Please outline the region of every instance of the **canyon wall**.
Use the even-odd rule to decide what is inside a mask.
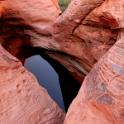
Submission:
[[[55,1],[51,1],[49,0],[45,1],[41,0],[21,0],[19,1],[15,0],[9,1],[11,0],[4,0],[0,5],[5,9],[1,15],[1,22],[0,26],[1,30],[0,32],[2,41],[7,50],[14,53],[14,55],[18,53],[20,46],[28,45],[34,47],[39,47],[47,50],[46,53],[47,54],[58,61],[62,64],[71,72],[74,77],[78,79],[80,83],[81,83],[85,75],[90,71],[92,67],[98,60],[101,56],[105,54],[112,45],[116,42],[118,31],[109,24],[110,22],[114,25],[115,21],[109,13],[110,12],[106,12],[107,17],[103,20],[105,23],[104,25],[99,22],[101,21],[95,22],[93,14],[95,15],[95,19],[99,18],[96,8],[100,8],[103,7],[99,7],[105,0],[99,1],[101,0],[95,1],[75,0],[71,2],[69,6],[64,13],[61,14],[59,7]],[[101,12],[100,18],[104,18],[104,14],[101,9],[97,11]],[[13,44],[13,40],[15,43],[17,40],[17,48],[15,48],[15,44]],[[12,47],[17,50],[17,53],[13,52]]]
[[[29,42],[30,42],[29,38],[30,38],[27,33],[25,35],[25,31],[30,32],[30,26],[27,25],[29,24],[34,25],[35,29],[39,30],[45,34],[50,34],[48,33],[52,30],[45,30],[50,27],[51,27],[53,20],[55,20],[58,15],[58,7],[56,3],[53,4],[53,2],[48,0],[42,1],[38,0],[39,4],[38,4],[34,1],[31,2],[23,0],[21,1],[13,1],[8,0],[4,1],[0,1],[0,41],[2,45],[2,47],[0,44],[0,123],[3,124],[63,124],[63,119],[64,121],[65,114],[59,107],[52,99],[47,92],[48,91],[41,86],[40,86],[34,75],[27,71],[19,60],[11,55],[12,54],[18,58],[18,54],[21,50],[21,46],[26,44],[30,45]],[[42,30],[37,28],[41,26],[39,25],[43,25]],[[48,12],[46,13],[44,8],[46,8],[47,6]],[[28,13],[27,14],[26,9],[29,9],[27,10],[33,13]],[[42,13],[39,13],[39,10],[42,10]],[[39,9],[35,11],[35,8],[39,8]],[[6,52],[7,49],[10,53]],[[41,15],[40,19],[38,17]],[[25,27],[27,29],[24,31]],[[22,18],[18,17],[22,16]]]
[[[124,53],[124,32],[120,32],[117,43],[105,54],[93,68],[89,74],[88,74],[84,80],[83,84],[77,96],[71,105],[67,113],[66,118],[64,124],[123,124],[124,122],[124,61],[123,57]]]
[[[55,0],[31,0],[19,0],[21,1],[13,0],[4,0],[0,2],[0,17],[0,41],[3,47],[7,49],[10,53],[17,57],[21,51],[23,46],[38,47],[42,48],[46,54],[63,64],[79,82],[83,83],[78,95],[73,102],[68,111],[64,124],[93,124],[91,123],[100,124],[123,124],[124,120],[123,116],[124,114],[124,103],[123,105],[124,100],[123,91],[124,93],[123,84],[123,57],[124,53],[123,48],[123,29],[124,15],[123,17],[124,9],[124,0],[72,0],[67,9],[62,14]],[[87,77],[84,79],[85,75]],[[59,111],[59,107],[57,110]],[[53,116],[57,117],[56,115]]]
[[[123,124],[124,122],[124,58],[123,60],[124,52],[124,33],[123,28],[124,20],[123,16],[124,8],[124,1],[122,0],[107,0],[102,4],[96,8],[90,13],[88,15],[81,23],[81,25],[75,30],[75,34],[82,39],[85,39],[90,49],[86,49],[89,50],[89,51],[90,56],[92,53],[92,57],[88,60],[96,59],[98,61],[87,76],[85,78],[83,82],[83,84],[77,96],[71,105],[67,113],[66,118],[64,124]],[[87,4],[91,2],[91,0],[87,1],[83,0],[85,1],[81,1],[80,6],[84,5],[85,10],[87,10],[94,5],[92,4]],[[102,2],[102,0],[94,0],[95,3]],[[76,0],[75,0],[71,3],[75,5]],[[111,49],[106,53],[105,53],[109,47]],[[85,33],[85,29],[86,30],[91,33]],[[113,38],[115,34],[116,38]],[[88,27],[86,26],[89,25]]]
[[[39,85],[35,77],[22,66],[21,62],[6,51],[0,46],[0,123],[3,124],[63,124],[63,122],[65,114],[51,98],[45,89]]]

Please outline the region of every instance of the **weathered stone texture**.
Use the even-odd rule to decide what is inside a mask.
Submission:
[[[65,114],[51,98],[45,89],[39,85],[35,77],[23,67],[20,61],[11,55],[7,52],[0,46],[0,124],[63,124],[63,122]]]

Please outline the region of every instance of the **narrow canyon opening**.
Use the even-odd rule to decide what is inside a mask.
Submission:
[[[30,72],[34,74],[38,81],[40,85],[47,89],[47,90],[49,94],[61,108],[65,111],[67,111],[71,103],[76,96],[78,92],[80,87],[80,83],[75,79],[74,78],[66,68],[58,62],[50,57],[43,52],[45,51],[39,48],[31,48],[27,47],[29,48],[24,48],[23,52],[28,54],[24,57],[25,56],[21,57],[24,61],[24,65]],[[24,55],[23,53],[22,55]]]

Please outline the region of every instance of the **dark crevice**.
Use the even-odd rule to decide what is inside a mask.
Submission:
[[[23,58],[23,60],[28,57],[35,55],[39,55],[43,57],[41,58],[44,58],[54,69],[58,74],[59,76],[59,80],[62,93],[65,107],[66,112],[68,109],[68,108],[72,102],[72,101],[76,96],[78,92],[80,87],[80,83],[75,79],[65,67],[55,60],[50,57],[46,54],[45,55],[44,49],[39,48],[35,48],[27,47],[26,49],[25,47],[22,54],[21,52],[22,56],[19,56],[20,59]]]

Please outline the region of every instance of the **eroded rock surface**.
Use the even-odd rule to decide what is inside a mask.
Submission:
[[[113,7],[113,3],[111,6],[104,1],[106,0],[96,0],[92,1],[88,0],[73,0],[67,9],[63,14],[63,15],[59,17],[56,21],[54,25],[54,38],[59,42],[60,46],[60,50],[67,53],[67,54],[71,55],[76,58],[76,62],[77,64],[83,66],[81,67],[85,69],[85,72],[89,72],[93,66],[109,49],[116,41],[118,33],[118,29],[116,29],[120,27],[113,28],[109,25],[110,21],[109,16],[106,16],[106,23],[103,25],[100,24],[100,22],[92,23],[91,22],[94,16],[93,15],[93,11],[95,14],[97,8],[99,8],[99,13],[102,8],[103,4],[109,5],[108,9],[109,8],[116,9],[114,8]],[[101,13],[101,16],[104,16],[104,13]],[[118,13],[120,12],[119,8],[116,12],[118,11]],[[117,19],[113,20],[117,23]],[[119,3],[115,3],[120,5],[120,1]],[[104,11],[107,11],[109,13],[108,11],[104,9]],[[96,17],[98,16],[96,13]]]
[[[41,0],[19,0],[21,1],[13,0],[6,0],[2,2],[0,12],[1,10],[1,17],[0,28],[2,29],[0,33],[1,42],[11,53],[11,46],[14,39],[17,43],[17,54],[18,52],[18,47],[25,45],[29,45],[33,47],[39,47],[47,49],[46,53],[61,63],[66,66],[69,71],[81,80],[83,80],[84,75],[88,75],[85,79],[81,89],[78,95],[72,104],[67,114],[64,124],[123,124],[124,120],[124,96],[123,79],[124,67],[123,58],[124,52],[123,48],[124,34],[119,32],[123,32],[123,26],[124,0],[73,0],[65,12],[59,17],[60,11],[55,0],[50,1],[50,0],[45,1]],[[117,34],[120,34],[119,38]],[[93,64],[97,63],[95,66]],[[4,29],[6,26],[6,30]],[[117,40],[117,36],[119,39]]]
[[[123,21],[123,4],[124,4],[123,0],[114,1],[110,0],[106,0],[106,1],[98,7],[93,10],[82,22],[81,20],[81,25],[76,28],[74,32],[74,34],[85,41],[90,41],[86,43],[88,45],[90,49],[89,50],[88,48],[90,56],[92,53],[91,59],[95,59],[97,60],[101,58],[91,71],[86,77],[84,80],[83,84],[76,98],[70,107],[65,120],[64,124],[94,124],[92,123],[99,124],[123,124],[124,122],[124,115],[123,117],[124,109],[124,90],[123,86],[124,74],[124,63],[123,59],[124,51],[124,46],[123,48],[124,42]],[[104,53],[112,46],[113,46],[106,54]],[[119,35],[115,33],[120,32]],[[81,3],[85,3],[85,0]],[[89,33],[85,33],[86,30]],[[118,39],[117,41],[114,39]],[[88,8],[90,8],[89,5]]]
[[[21,62],[7,52],[0,46],[0,123],[3,124],[63,124],[64,116],[65,116],[63,111],[56,104],[50,97],[45,89],[39,85],[35,77],[22,66]]]
[[[31,0],[33,1],[27,0],[21,0],[19,1],[15,0],[9,1],[11,0],[4,0],[1,5],[4,9],[1,19],[1,36],[3,40],[3,44],[10,50],[12,46],[13,39],[15,43],[15,39],[20,39],[23,45],[31,45],[29,46],[44,48],[50,51],[50,56],[57,60],[62,64],[73,74],[77,77],[82,81],[85,75],[90,71],[92,67],[109,49],[116,41],[118,33],[116,18],[112,24],[116,23],[116,28],[113,28],[110,24],[110,17],[111,16],[106,16],[106,22],[103,26],[98,20],[95,24],[91,23],[93,19],[94,12],[96,18],[99,18],[99,15],[97,13],[97,8],[99,8],[98,12],[101,12],[101,16],[105,14],[102,12],[104,4],[110,8],[115,9],[111,7],[114,5],[109,3],[102,0],[98,0],[92,1],[88,0],[73,0],[67,9],[63,14],[59,16],[60,12],[61,13],[56,0]],[[122,6],[119,1],[119,7]],[[121,11],[118,9],[116,13]],[[108,15],[108,9],[106,9]]]
[[[67,114],[64,124],[94,124],[92,123],[99,124],[123,124],[124,122],[124,72],[124,63],[123,59],[124,51],[124,33],[120,33],[120,35],[116,44],[105,54],[93,68],[90,73],[89,73],[85,79],[77,97],[76,98],[73,102]]]

